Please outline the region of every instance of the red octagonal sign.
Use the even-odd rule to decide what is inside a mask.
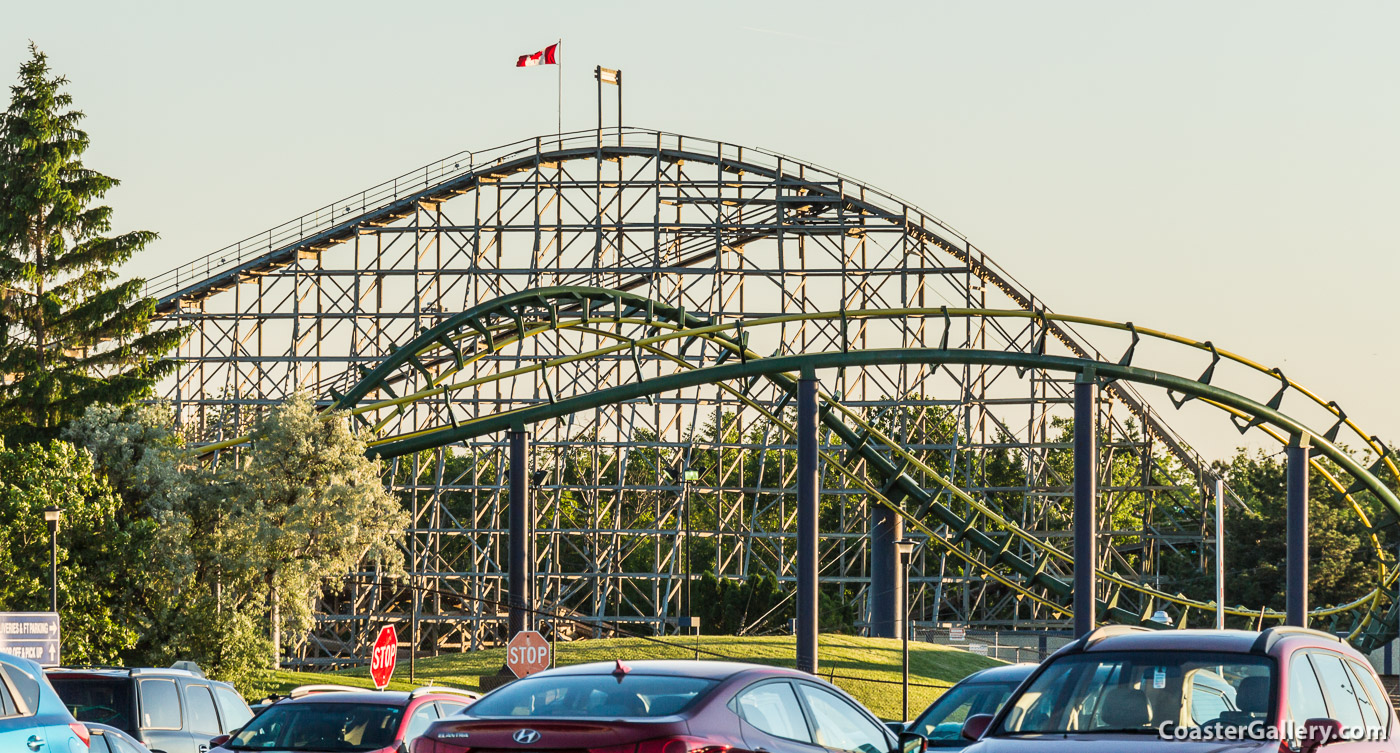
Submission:
[[[375,641],[370,664],[371,677],[376,687],[381,690],[387,687],[396,665],[398,640],[395,629],[391,624],[383,628]]]
[[[547,669],[550,663],[550,646],[537,631],[523,631],[516,634],[510,641],[507,648],[507,666],[519,679]]]

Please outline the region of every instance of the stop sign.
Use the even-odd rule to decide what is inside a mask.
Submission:
[[[397,637],[395,629],[391,624],[381,630],[375,642],[370,663],[371,676],[376,688],[383,690],[388,684],[396,665],[397,653]]]
[[[523,631],[516,634],[510,641],[507,648],[507,667],[519,678],[548,669],[550,662],[550,646],[537,631]]]

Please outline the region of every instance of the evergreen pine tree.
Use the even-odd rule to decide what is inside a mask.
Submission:
[[[31,58],[21,68],[8,110],[0,115],[0,432],[27,438],[47,438],[94,403],[124,404],[149,394],[156,380],[172,371],[176,363],[163,358],[177,346],[185,332],[173,328],[151,331],[155,301],[142,296],[143,279],[115,283],[117,267],[157,237],[149,230],[110,235],[112,209],[96,203],[119,181],[85,167],[80,159],[90,140],[78,126],[85,115],[71,107],[73,97],[63,91],[68,79],[51,73],[46,56],[30,43]]]

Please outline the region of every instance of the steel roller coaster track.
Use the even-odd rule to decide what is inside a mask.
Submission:
[[[1332,403],[1260,364],[1206,342],[1122,323],[1054,313],[962,235],[895,196],[785,155],[656,131],[624,129],[535,139],[484,152],[457,154],[149,280],[164,320],[194,329],[167,393],[213,453],[236,449],[257,410],[299,389],[354,415],[414,512],[405,547],[416,579],[482,602],[501,595],[502,489],[503,430],[533,425],[543,466],[558,469],[574,451],[590,453],[592,480],[571,487],[558,472],[541,489],[540,534],[550,542],[539,562],[549,607],[601,623],[624,618],[662,632],[681,597],[681,512],[699,491],[713,499],[716,573],[744,577],[761,554],[789,579],[790,467],[764,453],[793,446],[787,407],[801,368],[823,373],[823,459],[842,513],[823,543],[823,573],[857,592],[866,581],[866,534],[871,508],[889,506],[926,540],[913,577],[920,619],[1016,627],[1062,626],[1070,615],[1068,533],[1056,517],[1068,495],[1053,430],[1069,399],[1064,380],[1089,371],[1106,386],[1101,412],[1105,509],[1131,496],[1142,503],[1142,518],[1132,530],[1105,530],[1101,609],[1106,618],[1134,622],[1162,607],[1184,622],[1214,605],[1178,594],[1153,571],[1165,551],[1206,564],[1211,511],[1202,494],[1212,471],[1153,406],[1205,407],[1281,442],[1300,432],[1316,438],[1313,466],[1364,522],[1376,553],[1375,587],[1362,599],[1313,611],[1313,618],[1369,647],[1396,633],[1395,580],[1363,492],[1397,517],[1396,465],[1387,447]],[[309,656],[344,657],[359,653],[368,620],[417,618],[430,624],[424,647],[489,643],[501,614],[426,603],[367,571],[350,579],[345,596],[325,603]],[[626,459],[651,450],[683,466],[707,448],[718,458],[706,490],[661,480],[629,485]],[[1022,484],[988,487],[987,457],[1007,450],[1024,463]],[[1258,605],[1230,608],[1231,614],[1275,621],[1282,613]],[[588,520],[566,520],[565,500],[588,500]],[[652,573],[624,569],[647,546]],[[1114,461],[1141,469],[1130,479],[1115,478]],[[1117,340],[1115,359],[1088,343]],[[1008,495],[1024,502],[1014,514],[995,501]],[[588,561],[574,572],[563,565],[569,551]]]

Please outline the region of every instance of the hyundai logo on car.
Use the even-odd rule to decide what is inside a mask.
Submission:
[[[537,742],[540,738],[540,733],[532,729],[520,729],[513,734],[514,741],[521,744],[531,744]]]

